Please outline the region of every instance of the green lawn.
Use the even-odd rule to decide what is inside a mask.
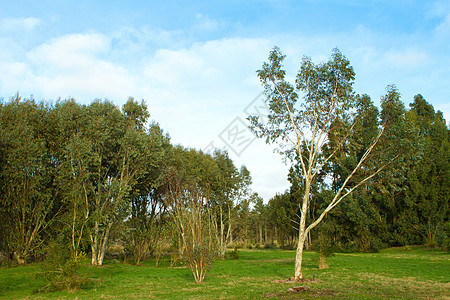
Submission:
[[[217,261],[203,284],[195,284],[191,272],[186,268],[170,268],[168,260],[163,260],[159,268],[154,268],[153,261],[145,262],[141,267],[108,261],[101,267],[84,266],[83,270],[92,280],[91,284],[76,292],[59,292],[35,294],[32,292],[44,284],[41,278],[34,276],[39,266],[35,264],[20,267],[0,269],[0,299],[52,298],[57,299],[71,298],[84,299],[112,298],[121,299],[157,298],[162,299],[258,299],[272,297],[287,299],[326,299],[330,298],[361,299],[450,299],[450,254],[435,250],[426,250],[421,247],[413,247],[408,252],[403,249],[389,249],[376,254],[353,253],[349,254],[341,253],[336,255],[328,260],[329,269],[321,270],[316,266],[317,255],[313,252],[306,252],[304,265],[306,278],[312,278],[314,274],[317,281],[301,283],[284,283],[276,282],[293,276],[294,251],[274,250],[240,250],[240,260]],[[311,291],[291,295],[286,289],[297,285],[308,285]]]

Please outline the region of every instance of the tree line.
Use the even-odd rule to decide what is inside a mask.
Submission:
[[[354,251],[373,252],[389,247],[426,244],[431,247],[441,246],[448,247],[448,239],[450,235],[449,212],[448,202],[450,193],[449,154],[449,131],[441,112],[435,110],[421,95],[416,95],[408,110],[398,101],[400,116],[405,128],[412,129],[415,133],[411,142],[415,144],[411,157],[396,161],[362,188],[356,190],[344,201],[328,214],[316,232],[309,236],[306,245],[310,250],[321,232],[325,233],[330,240],[329,244],[337,251]],[[267,204],[258,201],[252,212],[255,216],[252,227],[252,240],[257,242],[274,241],[282,248],[294,248],[298,233],[296,223],[299,213],[298,200],[304,188],[299,177],[298,165],[294,163],[289,170],[288,179],[291,187],[271,198]],[[352,143],[346,151],[329,164],[327,177],[320,177],[313,187],[311,195],[311,205],[308,212],[308,219],[315,219],[324,210],[325,206],[334,195],[336,187],[356,161],[357,149],[352,149],[357,143],[369,138],[368,131],[360,130],[358,135],[353,136]],[[372,106],[372,124],[366,123],[367,127],[376,126],[380,113],[376,107]],[[379,155],[383,155],[384,143],[399,143],[399,140],[386,139],[379,146]],[[387,108],[391,104],[386,103],[381,106]],[[375,159],[372,164],[378,164]]]
[[[149,122],[149,113],[145,104],[130,98],[121,109],[110,102],[97,100],[88,105],[80,105],[73,99],[53,103],[38,102],[16,96],[0,104],[0,187],[1,199],[0,250],[4,256],[20,264],[43,257],[48,245],[55,241],[67,246],[73,258],[89,251],[93,265],[101,265],[111,244],[120,243],[127,253],[131,253],[137,263],[149,256],[164,251],[175,251],[174,258],[185,257],[186,248],[192,253],[200,252],[207,239],[211,254],[224,257],[226,247],[236,228],[233,210],[249,198],[250,173],[245,167],[237,168],[225,151],[215,151],[212,155],[170,143],[170,138],[157,123]]]

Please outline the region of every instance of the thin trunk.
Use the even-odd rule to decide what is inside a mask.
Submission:
[[[93,236],[91,233],[91,241],[92,259],[92,265],[97,265],[98,259],[98,242],[99,226],[98,221],[95,221],[94,226],[94,232]]]
[[[264,225],[264,232],[265,230],[264,238],[264,242],[267,242],[268,240],[267,225]]]
[[[220,234],[219,239],[220,237],[219,246],[220,256],[221,260],[224,260],[225,258],[225,250],[224,243],[225,245],[224,236],[224,229],[223,214],[223,210],[221,205],[220,208]]]
[[[76,258],[78,255],[77,248],[75,244],[75,234],[76,216],[76,203],[74,202],[73,216],[72,229],[72,248],[75,255]]]
[[[98,263],[98,265],[102,265],[105,255],[108,241],[111,227],[112,227],[112,223],[110,223],[107,228],[105,234],[105,235],[103,239],[102,246]]]
[[[263,228],[262,223],[260,223],[259,230],[259,244],[262,244],[263,242]]]
[[[305,190],[303,198],[301,213],[299,232],[299,239],[296,252],[295,269],[295,277],[294,275],[295,280],[300,280],[304,279],[302,272],[302,265],[303,253],[305,241],[307,237],[306,226],[306,216],[308,208],[309,195],[310,191],[310,180],[308,176],[305,181]]]
[[[296,254],[295,267],[295,274],[294,279],[296,280],[300,280],[304,279],[304,277],[302,271],[303,250],[304,244],[304,237],[300,237],[298,243]]]

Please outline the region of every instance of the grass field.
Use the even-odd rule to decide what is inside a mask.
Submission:
[[[340,253],[328,259],[329,269],[320,270],[317,266],[317,254],[313,252],[306,252],[304,261],[305,275],[309,279],[315,275],[316,281],[300,283],[282,281],[293,276],[294,251],[274,250],[239,250],[240,260],[216,261],[214,267],[208,274],[204,284],[195,284],[191,273],[186,267],[170,268],[168,260],[163,260],[158,269],[151,260],[141,266],[128,265],[119,262],[107,261],[103,267],[90,267],[87,262],[83,270],[93,281],[77,292],[32,293],[44,284],[43,279],[35,276],[36,272],[39,268],[38,264],[0,269],[0,299],[63,299],[67,298],[88,299],[106,298],[111,299],[137,299],[148,298],[171,299],[260,299],[264,298],[303,299],[450,299],[450,254],[436,250],[427,250],[422,247],[412,247],[408,249],[401,248],[389,249],[374,254],[358,253]],[[292,294],[287,291],[292,286],[307,285],[310,291]]]

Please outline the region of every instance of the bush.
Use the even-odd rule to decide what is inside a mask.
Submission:
[[[274,247],[273,243],[266,242],[264,245],[264,248],[267,249],[273,249]]]
[[[236,248],[241,249],[245,248],[245,243],[241,241],[237,241],[239,242],[235,242],[233,246],[235,246],[232,248]]]
[[[217,251],[212,250],[208,245],[202,244],[196,244],[196,245],[187,247],[183,255],[183,259],[188,267],[192,272],[196,283],[202,283],[207,273],[212,267],[213,263],[217,256]]]
[[[400,248],[402,251],[407,252],[411,251],[412,250],[411,246],[407,245],[405,245],[405,246]]]
[[[12,267],[16,262],[12,259],[9,256],[6,252],[0,252],[0,267]]]
[[[234,250],[228,253],[228,257],[229,259],[233,259],[235,260],[239,259],[239,249],[238,251],[237,247],[235,247]]]
[[[438,245],[437,241],[431,240],[429,241],[424,245],[428,248],[433,249],[434,249],[438,247]]]
[[[46,258],[42,265],[42,269],[37,274],[37,276],[41,276],[45,278],[48,283],[43,287],[37,290],[36,292],[46,292],[62,290],[73,291],[77,290],[89,282],[88,278],[79,274],[79,271],[83,261],[86,257],[85,252],[77,255],[72,255],[70,249],[64,245],[64,243],[53,242],[48,248]]]
[[[212,268],[214,260],[217,258],[218,252],[217,244],[214,237],[216,236],[216,227],[212,226],[211,216],[209,211],[203,211],[203,207],[197,202],[193,201],[188,209],[179,212],[179,231],[184,233],[182,237],[184,247],[182,256],[187,266],[193,273],[195,282],[199,283],[203,282],[207,272]]]
[[[329,232],[329,228],[324,224],[318,228],[318,237],[314,241],[312,244],[313,249],[319,254],[319,259],[318,263],[319,265],[319,269],[324,269],[328,268],[328,263],[327,265],[326,259],[334,255],[334,247],[331,242]]]

